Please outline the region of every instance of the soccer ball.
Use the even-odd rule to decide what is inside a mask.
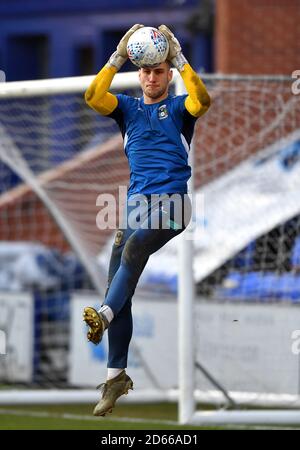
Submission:
[[[127,53],[132,63],[139,67],[149,67],[158,65],[166,60],[169,50],[169,44],[167,38],[158,29],[151,27],[144,27],[135,31],[129,38],[127,46]]]

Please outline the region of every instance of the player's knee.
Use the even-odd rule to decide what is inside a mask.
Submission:
[[[115,236],[114,242],[112,248],[112,258],[120,258],[124,247],[123,231],[122,230],[118,230]]]

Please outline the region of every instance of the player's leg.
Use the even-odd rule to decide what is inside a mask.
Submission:
[[[129,345],[132,335],[132,324],[131,297],[129,296],[124,306],[117,316],[112,320],[108,329],[108,364],[107,362],[108,372],[106,382],[101,384],[102,394],[100,399],[94,409],[93,414],[97,416],[105,416],[106,412],[111,412],[117,399],[123,394],[127,394],[129,389],[133,389],[133,382],[126,373],[128,351]],[[128,227],[117,231],[109,264],[108,285],[106,296],[108,295],[110,285],[120,265],[122,254],[126,241],[134,231]],[[130,213],[132,208],[128,207],[126,212]],[[104,305],[99,312],[106,306]]]
[[[118,301],[112,306],[114,313],[114,318],[111,322],[108,329],[109,345],[109,350],[108,367],[120,368],[120,372],[117,376],[103,384],[103,392],[102,397],[96,406],[94,412],[95,415],[104,415],[112,410],[116,400],[122,395],[127,393],[129,389],[133,387],[132,381],[123,369],[127,367],[127,360],[129,344],[131,339],[132,331],[131,299],[134,293],[136,285],[150,255],[160,248],[173,237],[183,231],[184,226],[180,229],[169,228],[163,229],[145,229],[141,228],[133,232],[126,241],[122,252],[121,263],[113,278],[104,303],[109,305],[108,301],[109,296]],[[156,223],[158,218],[161,222],[175,218],[171,215],[166,217],[161,208],[155,208],[149,207],[147,219],[150,219],[150,223]],[[120,297],[123,303],[120,305]]]
[[[123,394],[127,394],[129,389],[133,389],[133,382],[130,377],[126,374],[127,362],[129,345],[132,337],[133,326],[131,306],[132,306],[131,297],[129,297],[121,310],[113,319],[110,323],[108,329],[108,360],[107,364],[108,370],[107,378],[106,382],[102,385],[103,389],[102,395],[94,410],[93,414],[97,416],[104,416],[107,412],[111,412],[117,399]]]
[[[122,395],[128,393],[128,389],[133,389],[133,382],[127,374],[125,370],[127,366],[128,350],[132,335],[132,324],[131,301],[139,275],[142,271],[148,258],[143,259],[139,256],[137,261],[135,258],[131,261],[135,268],[132,272],[133,276],[129,276],[127,279],[122,277],[124,270],[121,264],[112,282],[112,284],[108,292],[109,297],[110,291],[114,283],[115,277],[119,278],[119,283],[123,283],[123,287],[127,288],[125,294],[118,293],[124,302],[124,304],[120,310],[115,309],[114,312],[117,311],[109,325],[108,330],[108,346],[109,350],[108,355],[108,374],[112,368],[116,369],[119,368],[119,374],[117,371],[117,376],[107,380],[102,386],[103,389],[101,398],[95,408],[93,414],[97,416],[104,416],[107,412],[111,412],[117,399]],[[139,244],[135,239],[131,245]],[[136,231],[129,239],[136,233]]]
[[[152,228],[148,226],[144,228],[145,220],[141,225],[127,240],[122,253],[121,263],[111,283],[110,288],[104,303],[112,309],[115,317],[120,313],[128,298],[133,296],[137,283],[142,272],[150,255],[154,253],[163,246],[170,240],[182,232],[190,219],[191,211],[190,199],[185,195],[181,200],[175,199],[181,208],[181,222],[177,227],[177,222],[180,222],[175,215],[175,209],[178,211],[177,207],[163,209],[159,204],[151,204],[149,208],[149,213],[146,220],[148,224],[160,224],[159,227]],[[168,222],[171,225],[167,226]]]
[[[110,287],[112,281],[119,268],[124,247],[128,239],[139,225],[139,223],[147,218],[148,214],[148,203],[146,198],[142,195],[135,195],[135,201],[129,200],[123,213],[123,218],[121,226],[116,234],[113,246],[109,265],[108,282],[105,298],[107,297]],[[109,304],[103,304],[99,311],[96,310],[92,307],[85,307],[83,315],[83,319],[89,327],[87,334],[88,340],[97,345],[101,340],[104,332],[115,315]],[[129,218],[133,216],[137,220],[133,223]],[[130,299],[134,291],[132,293],[128,292],[127,299]],[[128,330],[126,336],[130,334]],[[139,206],[137,209],[137,203]]]
[[[127,394],[129,389],[133,389],[133,382],[130,377],[126,374],[128,349],[132,334],[132,324],[131,299],[129,299],[120,312],[111,322],[108,329],[108,360],[107,364],[108,370],[108,375],[105,383],[100,386],[103,387],[101,398],[94,409],[93,414],[97,416],[104,416],[107,412],[111,412],[117,399],[123,394]],[[109,373],[116,371],[116,375],[112,377],[109,377]]]
[[[94,308],[89,306],[84,308],[83,319],[88,326],[87,339],[96,345],[100,343],[105,330],[108,326],[113,317],[113,313],[109,307],[103,308],[103,304],[99,311]],[[112,280],[120,265],[122,253],[126,242],[134,230],[121,228],[116,233],[109,264],[107,287],[105,297],[106,297]]]
[[[108,329],[108,360],[107,367],[108,369],[106,381],[98,386],[101,390],[101,397],[94,409],[93,414],[96,416],[104,416],[113,409],[116,401],[121,395],[127,394],[129,389],[133,389],[133,383],[130,377],[126,373],[128,349],[132,334],[132,324],[131,299],[129,298],[122,310],[112,321]],[[112,249],[109,266],[107,288],[105,297],[106,297],[112,280],[120,265],[122,252],[128,238],[134,230],[120,230],[117,231]],[[90,326],[90,331],[95,330],[93,337],[97,339],[96,341],[91,339],[91,335],[88,334],[88,338],[97,344],[101,340],[103,333],[109,324],[106,322],[104,327],[99,328],[99,326],[95,328],[95,325],[100,323],[100,317],[105,318],[106,310],[103,314],[103,304],[99,311],[93,311],[97,318]],[[88,311],[89,307],[86,307],[84,313]]]

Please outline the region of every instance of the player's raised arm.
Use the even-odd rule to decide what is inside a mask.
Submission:
[[[165,35],[169,42],[169,50],[168,59],[179,72],[183,80],[188,93],[188,96],[185,101],[185,106],[191,115],[198,117],[204,114],[210,106],[211,100],[206,88],[203,82],[196,72],[192,68],[184,56],[179,42],[169,28],[165,25],[160,25],[159,30]]]
[[[114,76],[126,61],[128,57],[127,54],[127,43],[130,37],[135,31],[144,26],[140,24],[136,24],[127,31],[120,41],[115,52],[111,56],[109,60],[106,64],[96,76],[88,88],[85,93],[85,100],[89,106],[98,112],[103,115],[110,115],[118,105],[117,97],[110,93],[108,91]]]

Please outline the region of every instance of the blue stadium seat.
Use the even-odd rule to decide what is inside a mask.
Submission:
[[[294,246],[292,251],[291,260],[291,264],[293,268],[298,269],[300,270],[300,235],[295,241]]]
[[[233,258],[233,266],[237,268],[250,268],[253,264],[253,259],[255,248],[255,241],[252,241],[241,251]]]
[[[231,272],[225,279],[222,286],[216,292],[217,297],[225,300],[240,301],[262,302],[281,301],[292,301],[294,304],[300,302],[300,275],[296,276],[293,273],[289,272],[279,275],[273,272],[268,272],[264,274],[257,272],[251,272],[243,274],[236,272]]]

